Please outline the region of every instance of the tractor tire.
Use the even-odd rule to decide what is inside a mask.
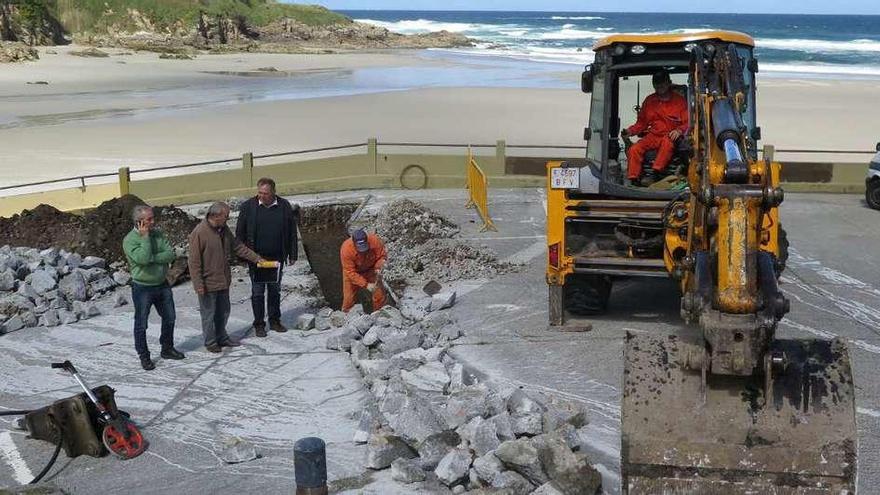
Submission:
[[[880,179],[875,178],[869,182],[866,186],[866,203],[870,208],[880,210]]]
[[[789,248],[790,244],[788,240],[786,230],[780,227],[778,240],[779,246],[779,254],[777,258],[777,262],[776,271],[777,279],[780,278],[786,266],[789,255]]]
[[[566,281],[564,297],[566,308],[570,313],[580,316],[588,316],[602,314],[607,310],[612,284],[610,277],[601,275],[571,275]]]

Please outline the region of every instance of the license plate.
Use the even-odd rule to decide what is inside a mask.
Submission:
[[[580,169],[576,168],[553,168],[551,171],[551,188],[556,189],[578,189],[579,185]]]

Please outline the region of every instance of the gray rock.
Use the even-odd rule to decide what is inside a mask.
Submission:
[[[333,311],[329,318],[330,323],[335,327],[342,327],[347,322],[347,317],[345,313],[341,311]]]
[[[58,311],[53,309],[50,309],[43,314],[40,319],[40,325],[47,327],[53,327],[58,325],[61,323]]]
[[[13,293],[0,296],[0,314],[13,315],[23,311],[31,311],[35,309],[35,305],[29,298],[17,293]]]
[[[447,370],[450,376],[450,390],[453,391],[461,390],[467,384],[466,382],[470,381],[469,377],[466,373],[465,368],[459,363],[454,363],[453,365],[447,368]]]
[[[376,380],[388,378],[388,372],[390,368],[390,361],[383,359],[363,359],[358,362],[358,365],[365,379],[369,384]]]
[[[75,271],[62,278],[59,284],[59,291],[65,298],[71,301],[85,301],[87,298],[87,288],[86,281],[82,273],[78,271]]]
[[[549,482],[542,485],[532,492],[531,491],[531,495],[567,495],[561,491],[554,486],[553,482]],[[592,493],[588,494],[592,495]]]
[[[449,341],[455,340],[461,337],[462,335],[461,329],[456,325],[447,325],[440,330],[440,335],[444,340]]]
[[[36,260],[38,261],[32,261],[28,263],[26,265],[29,272],[32,272],[36,270],[43,265],[41,260]]]
[[[526,495],[530,493],[534,490],[535,486],[525,478],[519,474],[513,471],[505,471],[499,474],[492,480],[491,487],[510,490],[513,495]]]
[[[101,295],[114,289],[117,285],[113,278],[104,273],[103,275],[90,282],[87,293],[91,295]]]
[[[45,270],[38,270],[30,274],[30,284],[33,288],[35,292],[42,295],[53,289],[57,286],[57,273],[53,271],[52,272]]]
[[[400,458],[410,459],[417,455],[403,440],[387,432],[379,432],[371,435],[368,441],[366,467],[377,470],[387,468],[396,460]]]
[[[353,442],[356,444],[363,444],[367,443],[371,434],[379,428],[380,424],[377,417],[377,411],[372,410],[372,408],[368,407],[362,411],[357,428],[353,437]]]
[[[513,440],[517,439],[513,430],[513,424],[512,419],[506,411],[489,418],[496,426],[496,434],[501,441]]]
[[[404,299],[401,303],[400,311],[403,317],[409,320],[419,322],[423,320],[427,316],[431,301],[430,297],[418,300],[410,299]]]
[[[48,291],[43,294],[42,295],[44,299],[49,301],[53,301],[59,298],[60,296],[59,292],[57,289],[53,289]]]
[[[472,449],[476,455],[481,456],[493,451],[500,446],[501,442],[498,438],[496,431],[496,426],[494,422],[486,420],[480,417],[475,417],[467,426],[464,430],[468,433],[460,435],[468,441]]]
[[[84,309],[86,317],[90,318],[93,317],[98,316],[102,314],[100,310],[95,303],[90,303],[85,305]]]
[[[318,317],[315,323],[315,329],[322,332],[328,330],[329,330],[333,327],[328,318]]]
[[[65,309],[59,309],[58,312],[61,324],[69,324],[76,323],[79,319],[75,312],[69,311]]]
[[[558,434],[546,434],[534,438],[530,441],[537,451],[541,464],[548,476],[556,487],[564,493],[579,494],[583,493],[588,494],[596,493],[601,485],[601,475],[589,464],[585,455],[580,453],[572,453],[565,440]]]
[[[329,318],[333,312],[333,309],[329,307],[322,307],[317,313],[317,317],[322,318]]]
[[[79,268],[83,261],[81,255],[74,253],[69,253],[67,257],[64,260],[64,264],[72,270]]]
[[[488,405],[489,389],[484,385],[475,385],[466,387],[452,393],[447,400],[445,411],[445,417],[448,423],[452,427],[457,427],[470,421],[474,418],[487,416],[489,412]]]
[[[496,456],[507,468],[515,471],[522,475],[535,485],[539,486],[550,480],[543,468],[539,455],[538,449],[533,445],[529,439],[520,439],[503,442],[495,451]]]
[[[48,248],[43,250],[39,253],[41,260],[45,265],[50,266],[56,266],[60,258],[59,251],[55,248]]]
[[[424,481],[426,478],[426,474],[422,469],[418,461],[410,459],[398,458],[391,463],[391,475],[393,480],[406,484],[409,484]]]
[[[4,334],[14,332],[19,330],[25,327],[24,321],[20,315],[15,315],[2,324],[2,329]]]
[[[412,327],[407,329],[385,329],[395,331],[391,332],[387,332],[383,335],[379,334],[382,341],[379,345],[379,349],[383,356],[390,357],[401,352],[421,346],[423,337],[420,331],[416,328]]]
[[[61,297],[59,297],[50,301],[49,302],[49,309],[62,309],[66,310],[69,309],[69,305],[65,299]]]
[[[37,300],[40,296],[32,286],[26,282],[21,282],[16,293],[23,296],[33,301]]]
[[[7,269],[0,271],[0,291],[10,291],[15,289],[16,276],[14,272],[8,268]]]
[[[115,283],[121,286],[128,285],[131,280],[131,276],[128,272],[119,270],[113,273],[112,277]]]
[[[518,436],[526,435],[531,436],[539,435],[544,432],[543,427],[543,419],[541,414],[534,413],[532,414],[527,414],[512,416],[512,424],[514,433]]]
[[[302,330],[311,330],[315,328],[316,318],[314,314],[305,313],[298,316],[296,324],[296,328]]]
[[[544,431],[551,432],[566,424],[579,428],[584,426],[588,423],[587,418],[587,412],[581,407],[575,405],[561,404],[550,408],[544,413],[542,418]]]
[[[102,269],[106,267],[106,262],[103,258],[92,256],[87,256],[81,261],[80,267],[85,269],[98,268],[102,268]]]
[[[434,471],[439,481],[447,486],[453,486],[466,478],[470,468],[472,460],[470,452],[465,449],[454,449],[448,453],[441,460]]]
[[[363,308],[361,304],[355,304],[346,314],[347,322],[356,317],[364,314]]]
[[[580,443],[581,443],[578,431],[573,425],[566,423],[551,432],[561,436],[571,450],[576,450],[580,449]]]
[[[416,448],[430,436],[442,433],[450,429],[442,417],[435,409],[433,404],[425,398],[415,394],[386,393],[380,405],[380,410],[385,416],[392,429],[410,445]]]
[[[256,450],[255,446],[251,443],[238,437],[233,437],[225,441],[222,449],[218,455],[226,464],[235,464],[247,462],[256,459],[260,457]]]
[[[463,484],[461,484],[453,486],[451,490],[454,495],[462,495],[462,494],[466,493],[467,489],[466,488]]]
[[[50,309],[48,303],[44,301],[40,304],[35,306],[33,312],[38,315],[42,315],[43,314]]]
[[[360,341],[355,340],[351,342],[350,352],[352,361],[355,366],[359,368],[360,361],[369,359],[369,349]]]
[[[37,316],[34,312],[30,311],[25,311],[20,316],[22,321],[25,327],[35,327],[38,325],[39,321]]]
[[[541,402],[531,397],[523,391],[517,388],[509,397],[507,400],[507,409],[512,416],[536,413],[541,414],[547,409]]]
[[[429,471],[434,470],[439,463],[448,453],[456,448],[461,442],[459,435],[452,431],[447,431],[427,437],[418,447],[418,452],[422,468]]]
[[[446,309],[452,307],[455,303],[456,293],[453,291],[449,291],[447,292],[441,292],[436,294],[431,297],[430,311],[436,311]]]
[[[376,326],[372,326],[364,335],[362,340],[365,345],[369,347],[376,345],[380,341],[379,336],[380,327]]]
[[[27,264],[21,264],[15,271],[15,278],[19,280],[25,280],[30,273],[30,269],[29,269]]]
[[[376,320],[370,315],[363,314],[348,318],[347,325],[352,326],[362,335],[366,334],[373,325]]]
[[[117,293],[116,297],[115,298],[114,307],[120,307],[129,304],[129,302],[128,298],[125,294],[121,293]]]
[[[479,480],[486,484],[491,484],[495,477],[498,474],[505,470],[503,463],[494,455],[494,452],[489,452],[475,459],[473,463],[473,468],[476,473]]]
[[[449,384],[450,380],[445,368],[442,363],[436,362],[432,362],[421,366],[411,372],[405,370],[401,372],[401,376],[404,382],[410,386],[423,391],[443,393]]]
[[[400,310],[391,306],[386,306],[372,313],[372,315],[375,319],[376,323],[382,326],[402,327],[404,323],[404,318]]]
[[[345,326],[338,334],[328,338],[326,345],[327,349],[344,351],[347,352],[351,349],[351,342],[361,337],[357,330],[349,326]]]

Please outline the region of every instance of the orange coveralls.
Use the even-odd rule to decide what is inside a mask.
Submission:
[[[651,167],[657,171],[663,171],[671,161],[674,150],[674,142],[667,136],[672,130],[677,129],[683,134],[688,130],[688,111],[686,98],[674,91],[670,91],[670,98],[664,102],[656,93],[650,95],[646,98],[638,115],[637,122],[628,128],[631,135],[636,135],[647,132],[638,142],[631,146],[627,152],[628,164],[628,179],[636,179],[640,177],[645,153],[650,150],[659,150]]]
[[[356,302],[356,294],[358,290],[366,288],[369,283],[377,283],[377,272],[386,264],[386,250],[383,242],[374,234],[369,233],[367,239],[370,249],[362,254],[358,252],[351,237],[343,242],[340,251],[342,270],[343,298],[342,311],[348,312]],[[385,295],[381,284],[377,284],[373,294],[373,309],[377,310],[385,305]]]

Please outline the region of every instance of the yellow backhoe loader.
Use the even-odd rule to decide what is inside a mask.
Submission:
[[[841,341],[776,339],[776,326],[790,308],[777,283],[787,258],[787,242],[778,216],[784,193],[779,185],[781,165],[773,161],[773,147],[760,148],[755,101],[758,66],[751,37],[737,32],[711,31],[698,33],[659,35],[613,35],[594,45],[595,58],[582,75],[582,91],[591,95],[586,161],[547,163],[548,218],[547,223],[550,325],[564,325],[567,318],[604,312],[614,280],[635,277],[672,277],[681,289],[681,315],[687,324],[678,335],[629,334],[625,335],[622,410],[621,471],[623,493],[802,494],[855,493],[857,448],[853,381],[848,351]],[[624,124],[636,122],[643,94],[659,70],[671,75],[672,87],[686,97],[688,120],[667,167],[645,187],[636,179],[619,137]],[[645,152],[642,165],[648,171],[656,157]]]

